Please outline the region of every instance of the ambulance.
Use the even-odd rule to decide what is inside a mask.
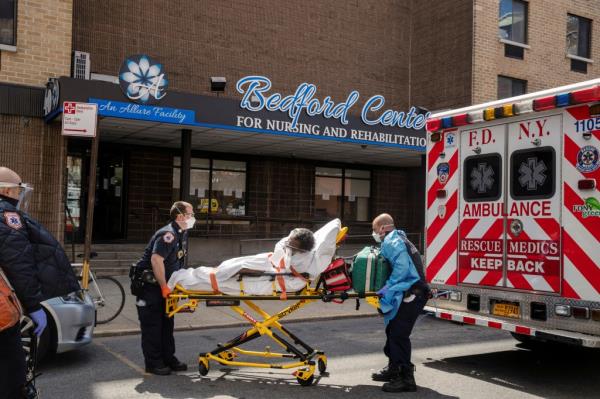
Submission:
[[[426,191],[426,246],[425,256],[426,278],[439,296],[430,300],[426,309],[440,319],[509,331],[520,341],[556,341],[588,347],[600,347],[600,79],[575,84],[431,115],[427,122]]]

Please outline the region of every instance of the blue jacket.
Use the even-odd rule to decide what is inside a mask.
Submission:
[[[392,268],[391,274],[382,290],[383,296],[379,299],[380,308],[384,315],[385,326],[395,317],[403,300],[404,294],[410,287],[421,279],[421,278],[410,256],[409,256],[405,242],[406,236],[402,230],[394,230],[386,235],[381,245],[381,255],[388,260]]]

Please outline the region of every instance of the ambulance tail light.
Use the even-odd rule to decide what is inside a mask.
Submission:
[[[462,300],[462,293],[459,291],[451,291],[450,294],[450,300],[452,301],[461,302]]]
[[[446,198],[447,194],[446,190],[442,189],[438,189],[436,193],[436,198],[437,198],[441,199]]]
[[[600,322],[600,309],[591,309],[591,316],[592,320]]]
[[[467,297],[467,309],[471,311],[479,312],[480,310],[480,296],[478,295],[472,294],[468,294]]]
[[[596,180],[592,178],[590,179],[582,179],[578,181],[578,189],[581,190],[594,190],[596,187]]]
[[[600,104],[590,105],[589,110],[590,116],[600,115]]]
[[[426,130],[430,132],[434,132],[440,130],[442,125],[442,123],[441,119],[428,119],[426,123]]]
[[[568,305],[555,305],[555,314],[559,316],[568,317],[572,316],[571,315],[571,307]]]
[[[533,109],[536,111],[542,111],[556,108],[556,97],[554,96],[548,96],[550,97],[545,97],[533,100]]]
[[[587,102],[600,101],[600,85],[591,88],[575,91],[571,93],[571,104],[578,104]]]
[[[531,319],[535,320],[546,321],[547,319],[547,308],[545,303],[539,302],[531,302],[530,305],[530,315]]]
[[[469,114],[463,114],[459,115],[452,117],[452,126],[463,126],[469,124],[468,115]]]
[[[533,112],[533,102],[531,101],[525,101],[514,104],[514,111],[516,115],[520,115],[528,113]]]
[[[572,307],[572,314],[574,318],[581,319],[589,319],[590,317],[590,311],[588,307]]]

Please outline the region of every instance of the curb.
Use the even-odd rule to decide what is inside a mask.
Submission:
[[[315,321],[329,321],[343,319],[357,319],[377,317],[382,317],[376,313],[374,314],[347,315],[314,317],[308,317],[293,319],[286,321],[286,324]],[[218,329],[240,327],[247,327],[249,323],[240,322],[238,323],[215,325],[193,325],[189,326],[175,327],[174,331],[179,332]],[[116,336],[136,335],[140,333],[140,328],[134,329],[123,329],[110,331],[94,332],[93,338],[100,338]]]

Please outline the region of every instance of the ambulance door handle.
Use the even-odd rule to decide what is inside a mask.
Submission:
[[[515,219],[511,222],[510,227],[511,233],[516,237],[518,237],[521,233],[523,230],[523,226],[522,222],[518,219]]]
[[[541,144],[541,139],[537,138],[533,140],[532,143],[535,146],[540,146]]]
[[[473,149],[473,150],[475,153],[475,154],[479,155],[481,152],[481,147],[478,146]]]

